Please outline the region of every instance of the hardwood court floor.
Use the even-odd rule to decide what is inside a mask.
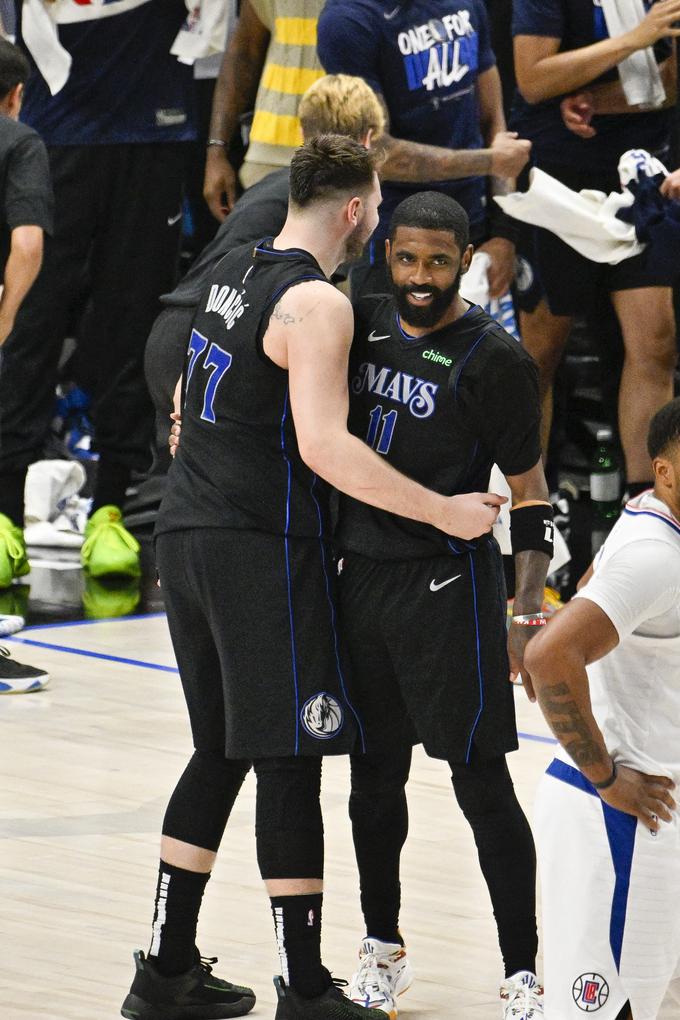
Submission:
[[[3,793],[0,805],[0,928],[1,933],[0,1014],[3,1020],[114,1020],[132,977],[132,949],[147,946],[156,876],[159,830],[166,801],[192,750],[164,616],[153,616],[115,621],[38,627],[21,632],[11,649],[20,660],[49,668],[53,680],[47,692],[0,699]],[[464,1017],[468,1020],[494,1020],[499,1016],[497,986],[502,975],[488,896],[479,873],[472,838],[455,804],[444,764],[430,761],[418,749],[409,790],[411,832],[404,856],[402,925],[418,980],[402,1001],[400,1015],[409,1020]],[[269,908],[256,870],[254,840],[254,783],[249,777],[235,808],[204,903],[198,941],[204,955],[220,957],[219,974],[254,986],[259,1000],[252,1017],[274,1018],[274,995],[270,976],[278,970]],[[327,846],[324,959],[337,976],[350,976],[362,930],[346,802],[348,778],[346,761],[329,759],[325,765],[324,798]],[[538,711],[518,692],[519,729],[526,735],[510,763],[519,795],[529,814],[537,782],[552,753],[551,737]],[[667,1001],[659,1020],[679,1020],[680,988]]]

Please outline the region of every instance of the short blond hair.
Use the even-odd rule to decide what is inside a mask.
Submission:
[[[385,117],[380,103],[375,93],[363,79],[345,74],[338,74],[321,77],[303,94],[298,112],[305,141],[322,134],[345,135],[357,141],[363,141],[370,130],[372,134],[372,141],[376,141],[383,133],[385,128]]]

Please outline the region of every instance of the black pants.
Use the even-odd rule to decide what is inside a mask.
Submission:
[[[537,935],[535,906],[536,860],[531,830],[516,797],[504,757],[484,760],[474,756],[469,765],[449,763],[455,796],[473,832],[481,867],[491,899],[507,976],[522,970],[536,971]],[[400,904],[400,853],[408,832],[408,818],[405,789],[411,762],[411,747],[391,744],[380,751],[352,757],[352,787],[350,805],[354,841],[360,877],[361,902],[369,937],[392,941],[397,933]],[[441,895],[447,896],[445,876]]]
[[[103,458],[140,469],[147,465],[154,417],[144,379],[143,356],[146,339],[159,308],[158,296],[173,286],[179,237],[182,179],[186,150],[184,143],[53,147],[49,151],[55,198],[55,234],[47,240],[42,268],[17,317],[15,328],[5,344],[0,386],[0,509],[2,513],[3,475],[22,470],[39,457],[53,411],[57,366],[73,307],[85,287],[90,300],[83,321],[83,338],[79,357],[93,392],[93,414],[97,446]]]

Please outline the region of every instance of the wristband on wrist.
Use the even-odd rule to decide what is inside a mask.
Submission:
[[[513,616],[511,622],[522,626],[545,626],[547,623],[549,618],[548,614],[541,612],[529,614],[522,614],[515,616]]]
[[[604,790],[612,786],[616,780],[618,771],[616,762],[612,762],[612,774],[607,780],[597,783],[590,784],[597,790]]]
[[[510,512],[510,530],[511,546],[513,555],[526,551],[537,551],[547,554],[551,559],[553,555],[553,541],[554,529],[552,504],[546,502],[529,500],[514,506]]]
[[[227,146],[227,142],[225,140],[211,137],[207,139],[206,143],[206,147],[220,147],[224,148]]]

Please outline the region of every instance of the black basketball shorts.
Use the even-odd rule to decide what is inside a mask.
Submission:
[[[368,752],[421,741],[429,756],[466,764],[474,751],[482,758],[497,757],[517,748],[513,688],[508,679],[505,581],[498,546],[491,538],[467,554],[404,561],[375,561],[350,552],[342,558],[340,576],[340,619],[352,667],[358,707],[364,726]]]
[[[223,752],[228,759],[306,755],[345,754],[363,749],[362,729],[348,686],[348,675],[336,623],[334,567],[326,547],[317,539],[289,539],[265,533],[218,528],[163,533],[156,538],[156,557],[168,621],[190,718],[195,749]]]

